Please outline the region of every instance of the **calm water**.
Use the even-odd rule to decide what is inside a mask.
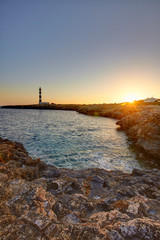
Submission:
[[[7,138],[14,141],[18,141],[22,143],[33,158],[40,158],[46,162],[57,166],[77,169],[86,168],[91,168],[96,167],[109,169],[117,169],[130,172],[134,168],[142,168],[136,158],[134,153],[129,148],[125,133],[117,131],[116,126],[116,120],[106,118],[87,116],[71,111],[34,110],[3,109],[0,109],[0,137]]]

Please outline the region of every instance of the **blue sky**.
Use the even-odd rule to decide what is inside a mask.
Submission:
[[[47,101],[59,103],[88,103],[121,102],[126,100],[128,96],[134,96],[138,99],[154,96],[155,97],[160,97],[160,5],[160,1],[154,0],[136,0],[132,1],[124,0],[96,0],[91,1],[85,0],[5,0],[0,0],[0,29],[1,33],[0,42],[0,105],[7,104],[18,104],[37,103],[39,85],[43,91],[43,101]]]

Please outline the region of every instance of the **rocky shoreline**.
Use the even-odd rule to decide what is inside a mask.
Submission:
[[[126,130],[124,131],[128,134],[127,135],[137,146],[142,148],[143,149],[152,156],[156,157],[160,162],[160,106],[154,106],[150,105],[152,106],[148,106],[141,108],[136,112],[128,115],[124,117],[115,124],[119,125],[121,130]]]
[[[46,164],[39,159],[32,159],[25,150],[22,144],[0,138],[0,238],[2,240],[7,240],[11,239],[22,240],[67,240],[71,239],[76,240],[121,240],[160,239],[160,171],[156,169],[145,171],[134,169],[131,174],[119,171],[107,171],[103,169],[90,169],[80,170],[60,169]]]

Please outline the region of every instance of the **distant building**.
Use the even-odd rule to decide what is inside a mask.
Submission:
[[[43,105],[47,105],[51,103],[48,102],[42,102],[42,90],[40,86],[39,89],[39,104]]]
[[[147,103],[148,102],[158,102],[158,100],[159,99],[155,98],[151,97],[153,98],[148,98],[143,101]]]
[[[38,104],[45,105],[51,104],[48,102],[42,102]]]

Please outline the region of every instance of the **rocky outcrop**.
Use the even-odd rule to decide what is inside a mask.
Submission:
[[[133,140],[136,144],[137,145],[141,147],[150,154],[160,159],[160,106],[148,106],[143,108],[136,113],[131,114],[123,118],[117,122],[117,125],[120,125],[121,129],[126,131],[129,138]]]
[[[160,174],[159,170],[142,171],[134,169],[131,174],[118,171],[107,171],[103,169],[91,169],[79,170],[59,169],[44,163],[39,159],[33,160],[28,154],[21,144],[12,142],[7,140],[0,139],[0,152],[1,156],[0,171],[0,240],[7,240],[11,239],[22,240],[64,240],[70,239],[77,240],[121,240],[160,239]]]

